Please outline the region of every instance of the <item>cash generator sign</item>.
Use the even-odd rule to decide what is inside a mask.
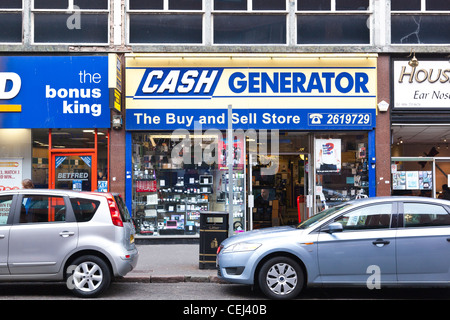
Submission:
[[[196,121],[205,127],[222,128],[225,124],[226,111],[228,104],[233,106],[233,124],[257,128],[294,127],[314,125],[318,128],[327,123],[331,116],[334,125],[373,125],[373,111],[376,105],[376,66],[350,67],[299,67],[295,68],[249,67],[138,67],[128,66],[126,70],[127,74],[126,92],[127,128],[132,130],[150,128],[166,129],[191,128]],[[353,114],[361,115],[363,122],[358,122],[358,117],[352,118]],[[363,109],[371,109],[366,113],[358,111]],[[308,113],[316,114],[315,118]],[[318,109],[323,111],[311,112]],[[345,110],[340,113],[336,110]]]
[[[0,57],[0,127],[5,128],[72,128],[95,127],[109,127],[109,98],[107,72],[107,57],[47,57],[25,56],[23,57]]]

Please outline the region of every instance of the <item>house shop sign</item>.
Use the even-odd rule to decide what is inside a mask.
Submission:
[[[410,67],[407,61],[394,61],[394,109],[419,109],[423,110],[428,109],[450,109],[450,64],[448,60],[436,61],[421,61],[417,67]]]

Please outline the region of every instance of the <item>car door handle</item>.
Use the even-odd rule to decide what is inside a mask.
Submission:
[[[372,242],[373,244],[378,246],[379,245],[386,245],[390,243],[390,241],[384,240],[382,239],[378,239]]]
[[[449,242],[450,242],[450,238],[445,239]]]
[[[65,231],[61,232],[58,234],[62,237],[67,237],[72,236],[76,233],[75,232]]]
[[[0,239],[4,239],[5,237],[5,235],[0,235]]]

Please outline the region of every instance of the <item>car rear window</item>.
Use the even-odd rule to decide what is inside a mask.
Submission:
[[[86,222],[91,220],[98,208],[100,204],[100,201],[80,198],[72,198],[70,199],[72,206],[76,219],[77,222]]]
[[[131,218],[128,210],[123,200],[120,195],[116,194],[118,195],[114,195],[114,198],[119,209],[121,216],[123,222],[129,222]]]

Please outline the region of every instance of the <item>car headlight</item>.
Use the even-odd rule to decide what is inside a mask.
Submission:
[[[223,250],[223,253],[238,252],[253,251],[260,247],[262,245],[258,243],[256,243],[240,242],[227,247]]]

